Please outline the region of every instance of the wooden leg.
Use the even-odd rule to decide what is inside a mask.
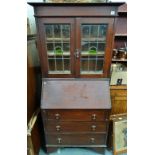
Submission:
[[[93,150],[99,153],[104,155],[105,151],[105,148],[101,147],[97,147],[93,148]]]
[[[48,147],[47,149],[47,153],[49,153],[56,152],[58,148],[56,147]]]

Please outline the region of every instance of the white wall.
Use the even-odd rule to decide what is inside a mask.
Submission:
[[[34,13],[33,7],[28,4],[27,5],[27,16],[29,19],[30,26],[31,32],[31,34],[36,34],[36,26],[35,22]],[[43,2],[43,0],[27,0],[27,2]]]

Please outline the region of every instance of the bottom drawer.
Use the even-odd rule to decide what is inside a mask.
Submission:
[[[102,133],[100,134],[46,134],[46,142],[47,146],[50,145],[106,145],[106,141],[107,135]]]

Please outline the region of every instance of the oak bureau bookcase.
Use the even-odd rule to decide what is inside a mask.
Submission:
[[[114,26],[115,18],[117,14],[118,7],[124,3],[119,3],[28,3],[34,7],[37,30],[37,46],[39,51],[42,73],[42,85],[41,108],[47,152],[51,152],[60,147],[78,147],[101,148],[106,147],[106,142],[108,133],[109,121],[109,117],[111,106],[109,83],[110,69],[114,36]]]

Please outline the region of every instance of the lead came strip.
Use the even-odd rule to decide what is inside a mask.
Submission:
[[[54,47],[53,48],[53,52],[55,52],[54,49],[55,51],[55,36],[54,32],[55,26],[53,25],[52,24],[53,28],[53,39],[54,37],[53,42]],[[56,57],[55,53],[54,53],[54,57],[55,67],[55,71],[57,71],[57,66]]]
[[[64,71],[64,56],[63,55],[64,51],[63,44],[63,39],[62,41],[63,37],[62,31],[63,25],[59,25],[62,27],[60,27],[61,31],[61,41],[62,53],[63,51],[62,56],[62,61],[63,73]]]
[[[97,45],[96,58],[95,71],[96,72],[97,65],[98,59],[98,40],[97,41]],[[99,28],[100,25],[98,25],[98,29],[97,34],[98,39],[99,39],[99,30],[100,26]]]

